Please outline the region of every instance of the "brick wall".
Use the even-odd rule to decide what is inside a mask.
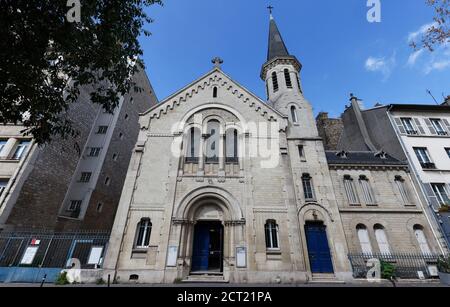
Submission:
[[[323,139],[325,150],[337,150],[338,145],[343,129],[343,121],[339,118],[329,118],[328,113],[322,112],[317,115],[316,122],[319,133],[319,136]]]
[[[58,231],[67,230],[89,229],[94,230],[109,230],[111,229],[132,151],[135,145],[139,131],[138,114],[148,109],[158,101],[145,73],[141,72],[135,75],[135,82],[144,89],[141,93],[133,92],[126,96],[114,133],[96,188],[92,195],[86,215],[83,220],[74,220],[59,218],[58,214],[80,157],[79,150],[83,150],[100,107],[91,103],[88,94],[90,88],[81,89],[78,101],[69,111],[68,116],[73,122],[74,127],[81,133],[76,139],[64,139],[56,138],[49,144],[38,149],[37,157],[30,173],[23,186],[19,197],[7,221],[7,227],[44,228]],[[105,185],[106,177],[111,177],[111,185]],[[98,213],[97,206],[102,202],[102,210]],[[119,154],[116,162],[112,157],[115,153]],[[119,134],[123,134],[122,139]]]

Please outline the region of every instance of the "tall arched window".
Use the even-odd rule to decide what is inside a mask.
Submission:
[[[278,80],[276,72],[273,72],[272,74],[273,90],[275,92],[277,92],[279,89]]]
[[[315,195],[312,180],[310,174],[306,173],[302,175],[302,179],[304,195],[306,200],[313,200],[315,199]]]
[[[287,69],[285,69],[284,72],[285,80],[287,88],[292,89],[292,83],[289,70]]]
[[[347,196],[348,200],[350,205],[357,205],[359,204],[359,200],[355,189],[353,178],[349,175],[345,175],[344,178],[344,186]]]
[[[218,163],[219,161],[219,153],[220,145],[219,147],[220,137],[220,125],[219,121],[215,120],[212,120],[208,122],[207,127],[207,141],[206,146],[207,144],[206,153],[206,162],[209,163]]]
[[[384,228],[382,225],[378,224],[377,223],[374,227],[375,235],[379,249],[382,254],[391,254],[389,243],[387,239],[386,233]]]
[[[152,224],[149,218],[143,218],[138,224],[136,238],[135,247],[139,249],[148,248],[150,243],[150,238],[152,226]]]
[[[215,87],[213,89],[213,98],[217,98],[218,96],[218,89],[219,88]]]
[[[409,194],[407,188],[405,180],[401,177],[403,176],[395,176],[395,182],[397,186],[399,192],[404,203],[405,204],[410,204]]]
[[[291,109],[290,107],[292,122],[294,123],[298,123],[297,108],[295,106],[291,106]]]
[[[415,225],[414,228],[414,232],[422,254],[427,255],[431,254],[431,251],[428,244],[423,228],[421,225]]]
[[[362,252],[362,253],[367,254],[372,254],[372,247],[370,241],[369,234],[366,226],[362,224],[358,224],[356,228],[357,229],[357,233],[359,240]]]
[[[278,226],[276,222],[276,220],[267,220],[265,226],[265,230],[266,248],[269,249],[279,249],[279,243]]]
[[[360,186],[363,193],[363,197],[366,204],[367,205],[374,205],[377,203],[376,202],[369,180],[365,175],[361,175],[359,179]]]
[[[186,163],[198,163],[199,156],[200,136],[200,129],[198,128],[192,127],[188,132],[187,140],[186,157]]]
[[[229,163],[235,163],[239,162],[238,151],[238,133],[237,129],[228,129],[226,135],[226,162]]]

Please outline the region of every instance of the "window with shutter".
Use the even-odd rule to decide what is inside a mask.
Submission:
[[[426,255],[430,255],[431,253],[426,237],[423,230],[423,227],[419,225],[415,225],[414,228],[414,232],[422,254]]]
[[[372,247],[371,245],[369,236],[368,231],[365,225],[364,225],[361,224],[357,226],[357,233],[359,240],[362,252],[362,253],[370,255],[372,254]]]
[[[426,134],[425,130],[422,125],[419,119],[418,118],[414,118],[414,122],[417,127],[418,130],[421,135],[425,135]]]
[[[431,121],[432,120],[425,118],[427,119],[424,119],[427,126],[429,130],[432,135],[436,135],[437,133]]]
[[[384,227],[380,225],[375,225],[374,228],[375,232],[375,236],[378,244],[379,249],[382,254],[391,255],[389,243],[387,239],[386,233]]]
[[[359,205],[359,200],[356,193],[354,183],[352,178],[348,175],[347,175],[345,176],[344,177],[344,186],[348,200],[350,205]]]
[[[410,135],[417,135],[418,133],[418,132],[414,126],[413,121],[411,118],[401,118],[401,121],[405,129],[407,134]]]
[[[450,134],[450,124],[449,120],[445,119],[442,119],[443,122],[446,127],[448,133],[449,132]]]
[[[400,118],[394,118],[395,124],[396,122],[398,132],[401,134],[406,134],[406,130]]]

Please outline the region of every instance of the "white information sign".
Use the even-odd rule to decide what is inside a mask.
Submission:
[[[96,265],[100,264],[101,258],[103,251],[103,247],[99,247],[92,247],[89,257],[88,262],[88,264],[92,265]]]
[[[169,246],[168,252],[167,265],[169,267],[176,267],[177,258],[178,254],[178,246]]]
[[[236,250],[236,266],[239,268],[244,268],[247,266],[246,261],[246,247],[237,247]]]
[[[39,247],[37,246],[31,246],[27,248],[21,260],[20,264],[29,265],[31,265],[32,264],[37,252]]]

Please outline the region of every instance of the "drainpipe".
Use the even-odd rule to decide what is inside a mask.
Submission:
[[[420,197],[418,197],[421,206],[427,221],[430,225],[432,232],[436,239],[440,250],[442,254],[445,254],[444,248],[441,244],[438,236],[433,226],[428,210],[431,208],[428,202],[428,198],[425,192],[423,187],[422,182],[417,174],[418,174],[417,170],[413,163],[412,164],[412,159],[406,147],[401,138],[397,132],[395,124],[391,114],[391,110],[392,106],[388,106],[386,113],[393,128],[404,153],[406,154],[409,166],[411,170],[413,170],[414,175],[419,184],[420,191],[425,198],[427,202],[428,207],[426,208]],[[443,230],[439,220],[436,219],[439,228],[442,232]],[[414,184],[413,183],[413,188],[417,196],[420,196]],[[444,237],[447,247],[447,249],[450,250],[449,244]]]

